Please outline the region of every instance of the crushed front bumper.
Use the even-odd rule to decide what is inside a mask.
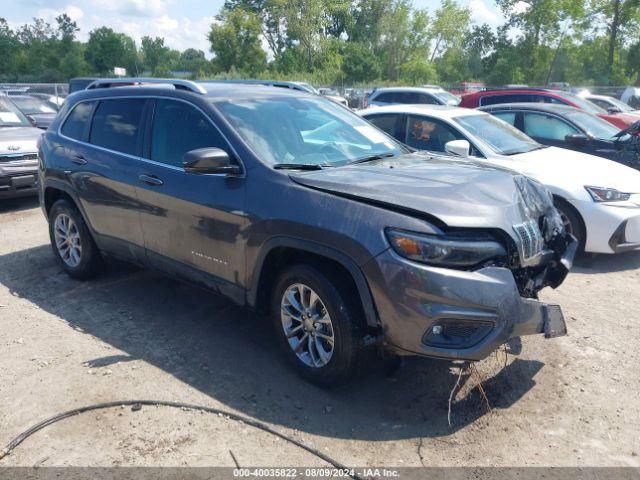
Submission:
[[[500,267],[488,267],[473,271],[463,271],[434,267],[409,261],[389,249],[370,261],[363,267],[371,288],[382,326],[384,343],[401,354],[412,354],[446,359],[476,361],[484,358],[510,339],[526,335],[543,333],[549,338],[566,334],[566,326],[560,307],[521,297],[511,270]],[[573,260],[576,248],[569,248],[562,259],[545,273],[561,283]]]

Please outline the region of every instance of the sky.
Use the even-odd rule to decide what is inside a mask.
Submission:
[[[107,26],[117,31],[125,33],[135,39],[139,46],[140,38],[146,35],[164,37],[167,45],[175,49],[195,48],[206,52],[209,58],[209,47],[206,36],[214,17],[225,0],[17,0],[0,0],[0,17],[4,17],[13,29],[31,21],[33,17],[41,17],[53,24],[56,16],[64,12],[76,21],[81,30],[78,35],[81,40],[86,41],[91,30],[100,26]],[[460,4],[470,5],[473,20],[478,24],[487,23],[495,27],[505,21],[497,10],[493,0],[460,0]],[[426,8],[432,12],[439,6],[441,0],[414,0],[414,7],[419,8]]]

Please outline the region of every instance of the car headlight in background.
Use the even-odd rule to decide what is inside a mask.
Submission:
[[[606,188],[589,186],[585,186],[585,188],[595,202],[605,202],[626,201],[630,199],[631,193],[623,193],[613,188]]]
[[[432,235],[409,232],[399,230],[387,229],[386,234],[394,250],[403,257],[418,262],[443,267],[451,267],[455,268],[472,267],[488,260],[507,256],[505,248],[497,241],[490,239],[465,238],[461,236]]]

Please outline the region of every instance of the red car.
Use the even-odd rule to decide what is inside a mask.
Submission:
[[[520,103],[524,102],[553,103],[572,106],[594,114],[614,125],[620,129],[624,129],[638,120],[637,116],[623,113],[610,113],[593,103],[570,92],[531,88],[504,88],[502,89],[491,89],[467,94],[462,96],[462,100],[459,106],[468,108],[507,103]]]

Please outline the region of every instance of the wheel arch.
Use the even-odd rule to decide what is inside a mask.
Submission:
[[[42,200],[42,207],[47,217],[47,219],[51,208],[56,201],[63,198],[68,200],[73,203],[80,212],[92,235],[95,236],[95,233],[89,219],[86,214],[78,197],[74,191],[66,183],[54,180],[49,180],[45,185]]]
[[[588,232],[587,227],[583,217],[577,208],[570,202],[562,196],[557,194],[553,194],[554,204],[560,204],[572,211],[573,214],[576,215],[577,219],[581,222],[580,226],[584,235],[583,244],[587,244]]]
[[[347,255],[333,248],[311,241],[287,237],[274,237],[264,243],[256,259],[247,295],[247,303],[259,311],[264,312],[268,310],[271,289],[279,273],[285,266],[297,263],[308,263],[317,266],[322,269],[328,269],[338,274],[347,274],[341,278],[351,283],[359,298],[367,325],[372,328],[378,328],[380,324],[368,283],[358,264]]]

